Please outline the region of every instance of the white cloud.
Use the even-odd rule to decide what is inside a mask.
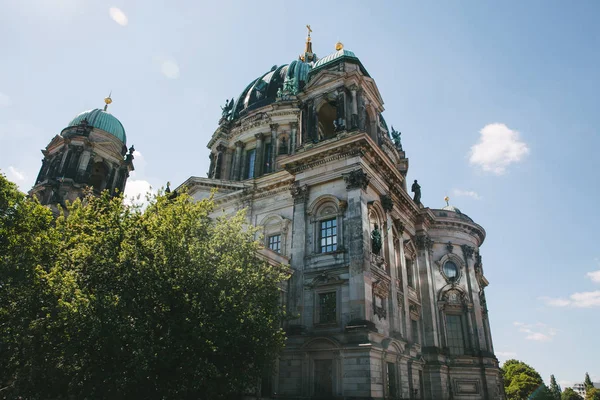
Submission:
[[[149,182],[144,180],[128,180],[126,183],[124,194],[126,204],[143,203],[145,202],[146,196],[147,193],[151,192],[152,188]]]
[[[160,68],[163,75],[170,79],[176,79],[179,77],[180,73],[179,67],[177,63],[173,60],[171,59],[165,59],[167,60],[162,60],[160,64]]]
[[[588,277],[594,282],[596,283],[600,283],[600,270],[595,271],[589,272],[585,275]]]
[[[125,13],[120,9],[116,7],[110,7],[109,10],[109,14],[112,19],[118,24],[122,26],[126,26],[128,23],[128,19]]]
[[[10,97],[9,96],[5,94],[0,92],[0,108],[7,107],[8,107],[12,105],[12,101]]]
[[[504,173],[509,165],[521,161],[530,151],[526,143],[520,141],[520,136],[518,131],[512,130],[502,123],[493,123],[485,126],[480,132],[481,135],[478,143],[471,147],[469,160],[470,164],[480,167],[484,171],[500,175]]]
[[[477,192],[458,189],[453,189],[453,195],[459,197],[470,197],[476,200],[480,200],[482,198]]]
[[[8,170],[6,175],[9,180],[18,184],[23,182],[27,179],[25,173],[12,166],[8,166]]]
[[[535,341],[543,342],[547,342],[551,341],[553,337],[557,334],[557,330],[553,328],[549,327],[545,324],[541,323],[532,324],[528,324],[520,322],[514,322],[513,325],[517,327],[520,332],[525,334],[525,339]]]
[[[566,307],[585,308],[600,307],[600,290],[596,291],[586,292],[577,292],[570,295],[568,299],[566,298],[559,298],[541,297],[540,299],[544,301],[547,305],[557,307]]]

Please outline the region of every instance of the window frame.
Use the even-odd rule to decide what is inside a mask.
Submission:
[[[463,313],[447,312],[444,317],[445,317],[446,346],[450,355],[455,356],[461,356],[466,354],[467,347],[467,337],[465,327],[465,319]],[[450,343],[455,342],[460,338],[452,336],[452,342],[451,339],[451,331],[453,332],[457,329],[450,329],[449,330],[450,326],[449,322],[451,317],[454,318],[458,318],[458,325],[457,325],[460,329],[460,335],[462,340],[462,346],[455,346]],[[454,348],[461,348],[462,351],[458,352],[453,351]]]
[[[267,245],[266,247],[275,252],[279,254],[282,254],[282,244],[283,240],[282,236],[283,236],[281,232],[271,234],[267,235]],[[277,242],[273,242],[278,244],[278,249],[276,250],[271,247],[272,241],[271,243],[271,239],[275,237],[279,237],[278,238]]]
[[[326,285],[322,287],[316,288],[313,293],[314,293],[313,323],[315,327],[336,327],[340,324],[341,320],[341,291],[339,286]],[[320,303],[321,295],[326,295],[329,294],[334,294],[336,307],[335,312],[335,320],[326,322],[321,322],[321,305]]]
[[[319,220],[318,223],[318,238],[317,236],[318,244],[317,242],[318,253],[322,254],[333,253],[337,251],[339,246],[338,239],[339,235],[338,220],[337,216],[333,216],[328,218]],[[323,231],[327,231],[330,230],[335,230],[334,234],[327,236],[323,236]],[[332,237],[332,244],[328,245],[327,240],[325,245],[322,244],[324,238],[326,240]],[[323,224],[327,224],[328,222],[332,222],[332,225],[328,227],[327,226],[323,227]],[[331,246],[331,250],[327,249]]]

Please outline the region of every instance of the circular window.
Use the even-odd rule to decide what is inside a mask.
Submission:
[[[443,269],[444,273],[449,280],[454,281],[458,278],[458,269],[457,265],[453,262],[452,261],[448,261],[444,264]]]

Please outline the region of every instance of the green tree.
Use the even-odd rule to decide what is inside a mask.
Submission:
[[[584,400],[580,395],[571,388],[567,388],[562,392],[561,399],[562,400]]]
[[[592,382],[591,380],[588,372],[586,372],[585,375],[584,384],[586,391],[593,388],[594,387]]]
[[[506,361],[502,367],[504,379],[505,392],[508,400],[520,400],[529,398],[531,395],[542,387],[543,381],[539,373],[526,363],[513,359]]]
[[[258,381],[282,348],[285,337],[280,327],[283,314],[280,305],[279,285],[286,277],[285,267],[270,267],[256,257],[258,243],[254,241],[255,230],[246,226],[243,212],[228,218],[211,219],[212,199],[194,202],[186,193],[172,199],[162,196],[153,197],[143,212],[139,206],[125,206],[120,198],[111,198],[106,192],[99,197],[88,196],[68,206],[68,212],[54,221],[49,211],[35,200],[18,193],[12,184],[0,175],[0,374],[2,396],[9,398],[46,399],[153,399],[176,398],[221,399],[246,390]]]
[[[586,395],[585,400],[600,400],[600,389],[594,387],[590,389],[587,389],[586,391]]]
[[[554,375],[552,375],[551,374],[550,385],[549,389],[552,394],[554,400],[561,400],[561,393],[562,391],[560,386],[557,382]]]

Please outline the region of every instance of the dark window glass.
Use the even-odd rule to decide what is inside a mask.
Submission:
[[[444,265],[443,270],[448,279],[453,281],[457,279],[458,275],[458,268],[455,263],[451,261],[447,261]]]
[[[265,150],[264,155],[265,153],[264,160],[264,173],[268,173],[272,172],[271,158],[272,156],[272,147],[271,143],[267,143],[266,145],[265,143]]]
[[[281,249],[281,236],[282,235],[279,234],[275,235],[269,236],[268,240],[268,244],[269,248],[270,249],[278,253],[280,253]]]
[[[323,293],[319,294],[319,323],[331,323],[336,322],[336,315],[337,307],[336,292],[330,292],[328,293]]]
[[[323,253],[335,251],[337,248],[337,218],[325,220],[320,222],[320,252]]]
[[[414,279],[413,264],[411,259],[405,258],[405,261],[407,273],[407,285],[414,288]]]
[[[390,398],[395,398],[397,395],[396,374],[396,370],[395,365],[394,363],[389,363],[388,361],[387,366],[387,373],[388,393]]]
[[[247,152],[247,174],[246,178],[249,179],[254,177],[255,162],[256,154],[256,149],[252,149]]]
[[[418,343],[420,343],[419,330],[418,321],[416,320],[411,320],[411,325],[413,342]]]
[[[450,354],[455,355],[464,355],[464,336],[463,332],[462,319],[460,315],[447,315],[446,318],[447,338],[447,342]]]

